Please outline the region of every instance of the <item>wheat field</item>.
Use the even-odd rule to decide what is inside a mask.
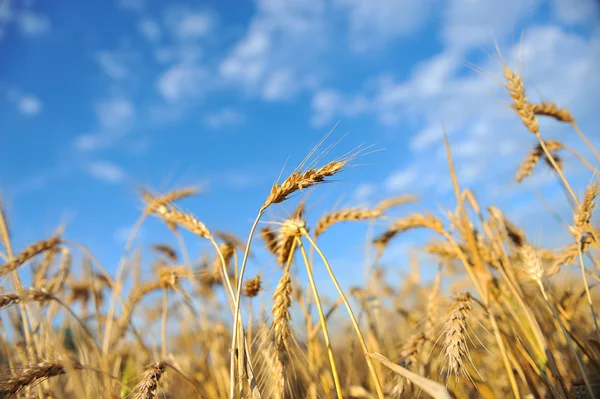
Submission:
[[[85,248],[58,228],[55,234],[25,248],[12,247],[9,216],[3,211],[0,218],[2,289],[0,293],[0,398],[379,398],[424,397],[443,398],[572,398],[600,397],[600,338],[595,287],[600,280],[599,240],[592,220],[600,187],[594,178],[600,155],[579,128],[570,110],[550,102],[531,103],[519,72],[505,66],[504,85],[516,118],[523,122],[523,135],[533,135],[536,144],[521,165],[514,165],[516,182],[523,182],[543,166],[556,175],[573,214],[567,226],[571,238],[558,249],[541,247],[495,205],[478,203],[477,195],[459,182],[452,157],[452,143],[446,139],[446,154],[456,207],[439,212],[420,212],[396,219],[392,210],[420,200],[409,193],[366,207],[343,208],[320,214],[316,223],[307,223],[305,193],[338,176],[364,152],[360,151],[316,164],[322,142],[296,169],[280,178],[266,194],[246,240],[206,225],[191,212],[179,207],[178,200],[198,194],[192,186],[163,193],[141,190],[138,194],[144,206],[113,274],[94,257],[93,248]],[[361,285],[344,292],[329,261],[334,255],[321,250],[319,237],[336,234],[337,224],[361,223],[373,233],[364,243],[370,254],[368,279]],[[420,264],[412,264],[410,274],[398,284],[388,281],[381,257],[415,229],[428,232],[429,242],[421,249],[436,259],[435,279],[426,283],[419,278]],[[150,218],[158,219],[181,241],[181,249],[160,243],[143,249],[152,260],[152,279],[142,279],[140,255],[133,245],[139,227]],[[567,124],[595,157],[590,160],[556,140],[545,140],[538,119],[551,118],[558,124]],[[264,276],[246,273],[255,246],[266,248],[279,267],[272,278],[274,286],[264,285]],[[561,155],[568,150],[588,169],[591,183],[586,187],[573,187],[563,172]],[[183,230],[188,239],[206,242],[211,250],[192,262],[184,258]],[[324,270],[335,290],[320,291],[312,269]],[[282,216],[278,222],[264,223],[268,210]],[[84,254],[81,264],[73,262],[74,253]],[[299,269],[308,275],[307,281],[296,276]]]

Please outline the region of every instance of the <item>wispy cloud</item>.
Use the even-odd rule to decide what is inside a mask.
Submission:
[[[146,0],[118,0],[117,3],[120,8],[131,11],[140,11],[144,9],[146,5]]]
[[[237,125],[242,124],[245,120],[244,114],[237,110],[232,108],[224,108],[211,114],[205,116],[204,120],[205,124],[211,128],[215,129],[219,129],[228,126]]]
[[[19,100],[18,104],[20,112],[25,115],[30,116],[34,116],[40,113],[42,109],[42,104],[38,98],[32,95],[23,95]]]
[[[113,52],[105,51],[100,51],[95,55],[95,59],[99,66],[102,71],[107,75],[113,79],[118,80],[123,79],[127,77],[129,72],[127,67],[119,55]]]
[[[241,85],[248,92],[269,100],[279,100],[292,98],[304,89],[314,86],[319,69],[316,61],[328,46],[325,19],[325,8],[322,2],[315,0],[306,1],[287,1],[282,4],[269,1],[259,2],[257,12],[251,21],[249,29],[220,64],[219,73],[225,80],[233,85]]]
[[[384,44],[397,37],[409,34],[423,26],[432,10],[433,0],[414,1],[410,0],[372,0],[368,1],[356,0],[335,0],[334,4],[346,15],[349,27],[349,39],[352,48],[357,51],[364,51],[378,45]]]
[[[87,164],[87,171],[90,176],[96,179],[109,183],[118,183],[123,181],[126,176],[125,172],[121,168],[121,167],[114,163],[109,161],[97,161]]]
[[[20,30],[24,35],[31,36],[38,36],[43,34],[50,30],[51,24],[49,18],[43,15],[30,12],[22,12],[18,17],[18,25]]]
[[[13,104],[18,110],[22,114],[29,117],[36,116],[42,111],[43,105],[40,99],[36,96],[32,94],[24,92],[18,88],[14,88],[7,91],[6,96],[8,102]]]
[[[157,42],[161,37],[161,29],[157,22],[152,19],[148,18],[142,18],[138,24],[138,28],[141,34],[148,40],[152,42]]]
[[[193,96],[202,93],[204,85],[209,75],[206,69],[200,66],[192,64],[179,64],[171,67],[160,76],[157,82],[157,89],[164,99],[170,102],[175,102],[184,98]]]
[[[81,151],[93,151],[108,148],[125,135],[131,130],[135,122],[136,114],[136,110],[133,104],[127,98],[116,96],[98,102],[95,106],[96,121],[95,132],[86,133],[78,136],[72,141],[75,148]]]
[[[99,102],[96,106],[96,112],[97,118],[101,127],[111,129],[125,129],[131,125],[135,116],[135,110],[133,104],[128,100],[122,97],[115,97]]]
[[[214,16],[210,13],[202,11],[192,10],[181,7],[174,7],[169,10],[167,14],[167,24],[175,36],[181,39],[196,39],[207,36],[211,32],[215,25]]]
[[[385,186],[388,190],[393,192],[410,191],[412,184],[418,179],[419,175],[419,170],[413,167],[414,168],[403,169],[395,172],[390,175],[385,181]]]

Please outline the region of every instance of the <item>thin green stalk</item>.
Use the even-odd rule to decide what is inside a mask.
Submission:
[[[242,284],[246,268],[247,261],[253,236],[259,221],[263,214],[266,208],[262,206],[251,228],[244,253],[244,255],[241,266],[237,283],[237,290],[234,303],[235,307],[234,316],[234,321],[232,339],[230,351],[231,355],[230,360],[230,399],[235,399],[235,373],[234,368],[236,356],[236,348],[239,331],[240,309],[240,301],[242,288]]]
[[[572,344],[571,340],[567,331],[559,317],[556,313],[551,303],[550,302],[543,284],[541,280],[537,280],[538,286],[545,300],[547,305],[560,327],[567,341],[569,347],[575,359],[582,374],[583,379],[587,390],[590,396],[590,398],[594,398],[594,394],[587,376],[583,365]]]
[[[320,249],[309,235],[307,230],[303,229],[302,233],[309,241],[321,258],[326,267],[329,275],[345,305],[362,349],[379,398],[384,399],[384,393],[372,359],[368,356],[369,350],[367,347],[359,326],[349,303],[330,266],[326,258]]]
[[[331,367],[336,391],[338,399],[343,399],[339,377],[335,363],[333,352],[327,327],[326,320],[321,304],[317,288],[313,277],[312,268],[309,263],[305,249],[299,237],[295,237],[295,239],[300,248],[307,270],[309,280],[314,297],[316,306],[318,310],[326,346]]]

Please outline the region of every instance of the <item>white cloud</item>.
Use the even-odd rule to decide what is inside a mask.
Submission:
[[[40,113],[43,107],[42,103],[37,96],[24,92],[18,88],[12,88],[6,91],[6,97],[7,101],[15,106],[21,114],[28,116],[34,116]]]
[[[229,83],[236,86],[240,85],[249,92],[270,100],[288,99],[305,89],[314,87],[318,70],[318,60],[328,46],[328,37],[326,31],[324,2],[317,0],[260,0],[257,5],[257,11],[245,36],[241,38],[220,65],[219,73]]]
[[[95,55],[95,59],[104,73],[113,79],[117,80],[121,80],[127,77],[129,73],[128,69],[125,64],[123,57],[120,57],[117,53],[113,52],[105,51],[100,51]]]
[[[109,148],[130,131],[135,123],[136,111],[134,105],[128,100],[122,97],[116,96],[99,102],[95,106],[95,110],[97,125],[95,128],[96,132],[83,134],[76,137],[73,141],[73,146],[80,151],[94,151]]]
[[[77,150],[82,151],[90,151],[104,147],[106,142],[106,138],[101,135],[89,133],[90,134],[85,134],[77,136],[74,140],[73,144]]]
[[[120,8],[132,11],[140,11],[144,9],[146,4],[146,0],[117,0],[118,5]]]
[[[316,92],[313,96],[311,106],[313,113],[311,120],[311,124],[316,127],[321,127],[332,122],[335,117],[339,116],[352,117],[368,111],[370,104],[364,96],[360,95],[346,97],[339,92],[331,89],[323,89]]]
[[[354,199],[359,200],[365,200],[369,198],[376,192],[377,188],[378,187],[374,184],[368,183],[362,183],[355,190],[353,195]]]
[[[406,169],[395,172],[386,179],[384,184],[387,190],[396,192],[405,191],[411,191],[410,188],[411,184],[417,180],[419,171],[413,168],[409,168],[411,169]]]
[[[39,99],[32,95],[24,95],[19,98],[18,104],[19,110],[24,114],[29,116],[33,116],[38,114],[42,110],[42,105]]]
[[[269,75],[265,81],[262,93],[263,98],[267,100],[276,100],[287,99],[293,96],[294,92],[293,88],[295,83],[295,79],[291,71],[287,70],[276,70]]]
[[[589,22],[596,21],[600,18],[600,2],[593,0],[572,0],[568,1],[564,0],[552,0],[552,10],[553,14],[560,22],[573,25],[584,24]]]
[[[480,62],[479,66],[484,72],[474,72],[463,66],[463,58],[457,51],[448,48],[417,65],[405,80],[399,80],[387,75],[376,80],[377,84],[368,86],[359,94],[347,94],[332,90],[319,91],[313,99],[313,123],[325,123],[341,116],[350,116],[345,110],[356,98],[363,97],[364,104],[359,114],[371,113],[382,124],[406,129],[409,136],[408,165],[389,176],[383,185],[390,191],[423,191],[445,193],[452,189],[447,177],[447,161],[442,139],[444,130],[448,133],[460,181],[468,186],[485,185],[490,174],[512,182],[517,167],[535,141],[509,107],[510,101],[503,87],[502,66],[496,55]],[[593,119],[600,106],[600,76],[594,71],[600,56],[600,33],[588,35],[553,26],[537,25],[526,31],[523,42],[516,43],[511,47],[502,47],[503,55],[511,66],[519,65],[531,101],[548,100],[569,108],[582,124]],[[569,145],[579,145],[573,134],[564,137],[569,128],[546,119],[541,119],[542,132],[548,138],[557,138]],[[551,179],[530,179],[527,183],[538,186],[556,183]],[[567,174],[576,173],[577,167],[566,158]]]
[[[540,0],[505,0],[501,2],[493,2],[481,0],[451,0],[445,10],[442,32],[442,36],[447,46],[451,48],[464,50],[478,46],[487,45],[492,42],[494,38],[502,37],[513,34],[513,38],[520,22],[537,10]]]
[[[193,64],[177,64],[168,69],[158,78],[157,85],[157,89],[164,99],[170,102],[174,102],[182,99],[186,97],[197,95],[206,89],[206,85],[208,74],[204,68]]]
[[[112,129],[121,130],[128,129],[133,122],[135,114],[135,110],[131,102],[124,98],[118,97],[99,102],[96,106],[96,115],[101,127],[105,129]]]
[[[175,17],[176,21],[174,24],[174,29],[177,36],[184,39],[195,39],[206,36],[210,32],[213,27],[214,23],[212,16],[210,14],[202,12],[186,12],[184,11]]]
[[[98,161],[90,163],[87,167],[87,170],[91,177],[104,181],[108,183],[118,183],[124,180],[126,176],[124,171],[116,164],[108,161]]]
[[[348,19],[351,44],[354,49],[360,51],[370,50],[373,45],[382,44],[396,37],[412,33],[423,25],[427,20],[435,2],[430,0],[421,0],[417,1],[409,0],[335,0],[335,4],[348,13]]]
[[[144,37],[150,41],[155,42],[159,40],[161,36],[161,30],[159,25],[153,20],[149,18],[144,18],[138,23],[138,28],[140,32]]]
[[[37,36],[41,35],[45,33],[49,30],[51,25],[50,21],[47,17],[40,14],[36,14],[31,12],[24,12],[19,15],[17,20],[20,31],[25,35],[30,36]]]
[[[224,108],[210,115],[207,115],[204,119],[205,124],[210,127],[214,129],[219,129],[228,126],[235,125],[239,125],[245,121],[245,116],[240,112],[232,108]]]

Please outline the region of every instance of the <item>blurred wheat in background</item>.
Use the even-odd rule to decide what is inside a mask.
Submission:
[[[501,73],[483,72],[505,92],[496,106],[508,105],[530,150],[520,164],[509,159],[496,168],[509,168],[519,188],[543,173],[551,177],[569,218],[557,217],[565,233],[561,244],[544,246],[520,220],[511,220],[503,210],[504,201],[495,204],[483,189],[464,183],[455,150],[461,132],[446,133],[443,117],[437,121],[451,200],[437,207],[434,189],[428,197],[412,193],[410,180],[401,194],[344,206],[324,206],[317,195],[328,185],[340,197],[351,196],[338,181],[356,165],[383,181],[386,165],[378,163],[370,138],[357,131],[344,140],[368,142],[336,157],[341,134],[335,128],[314,146],[299,165],[271,171],[272,186],[265,188],[255,206],[253,222],[239,220],[248,237],[227,230],[231,217],[221,224],[212,215],[209,223],[201,217],[217,210],[184,208],[183,202],[204,193],[194,185],[162,192],[145,186],[129,193],[139,199],[139,217],[128,233],[117,265],[104,265],[97,253],[69,233],[69,223],[58,225],[52,235],[25,246],[15,245],[16,226],[4,203],[0,203],[0,398],[253,398],[509,398],[600,398],[600,336],[597,286],[600,281],[600,232],[594,216],[600,188],[597,177],[600,156],[593,133],[583,131],[577,121],[578,111],[550,101],[535,100],[518,67],[506,62],[498,45],[492,58],[502,67]],[[147,224],[156,222],[174,239],[141,246],[137,237]],[[352,252],[345,227],[360,225],[364,260]],[[546,126],[559,126],[574,134],[568,145],[545,134]],[[398,269],[391,260],[407,252],[410,258],[399,279],[393,278]],[[365,271],[360,283],[349,287],[344,278],[350,269]],[[510,145],[500,131],[489,146]],[[491,172],[484,187],[502,187]],[[547,206],[543,195],[531,198],[537,208]],[[415,234],[425,240],[422,246],[406,239]],[[550,208],[541,218],[553,218],[559,213]],[[335,251],[322,243],[327,240],[338,241]],[[353,263],[341,262],[347,250]],[[261,143],[268,154],[270,143]],[[237,202],[251,202],[241,195]]]

